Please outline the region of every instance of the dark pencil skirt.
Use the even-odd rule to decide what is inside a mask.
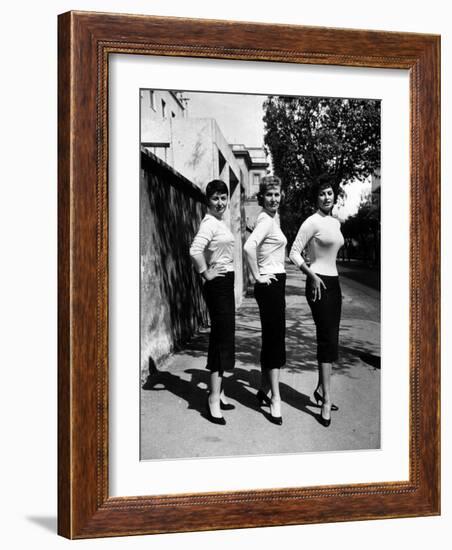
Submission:
[[[260,358],[261,368],[266,369],[279,368],[285,365],[286,361],[285,334],[285,296],[286,274],[276,274],[277,280],[273,280],[269,285],[256,282],[254,288],[254,295],[259,307],[262,331],[262,341]]]
[[[317,345],[317,361],[323,363],[329,363],[337,361],[338,355],[339,328],[341,315],[342,295],[338,276],[328,276],[317,274],[326,285],[326,289],[321,288],[321,299],[313,301],[314,286],[310,277],[306,278],[306,297],[310,307],[316,327]]]
[[[203,289],[205,298],[209,313],[211,325],[208,353],[207,367],[210,371],[222,373],[234,369],[235,359],[235,308],[234,285],[234,272],[227,272],[225,276],[215,278],[205,282]]]

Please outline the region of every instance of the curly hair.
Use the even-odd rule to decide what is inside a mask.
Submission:
[[[323,190],[329,187],[333,190],[334,196],[334,203],[335,205],[340,194],[340,189],[339,184],[335,175],[334,174],[324,173],[314,179],[310,187],[310,200],[313,205],[317,206],[317,202],[319,194]]]
[[[274,175],[269,175],[261,178],[259,185],[259,191],[257,195],[258,206],[264,206],[264,196],[268,189],[274,187],[281,187],[281,179]]]

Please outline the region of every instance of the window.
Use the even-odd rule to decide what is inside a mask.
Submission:
[[[259,188],[260,180],[260,174],[256,173],[254,173],[253,176],[253,185],[256,191],[257,192]]]
[[[154,111],[156,110],[155,105],[155,92],[152,90],[149,91],[150,106]]]
[[[165,118],[166,118],[166,103],[162,98],[162,117]]]
[[[172,110],[171,115],[171,117],[174,118],[177,116],[175,114]]]

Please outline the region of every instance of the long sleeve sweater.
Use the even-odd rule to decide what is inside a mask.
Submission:
[[[194,239],[190,248],[190,256],[195,256],[203,253],[208,267],[216,265],[225,265],[228,271],[234,271],[234,237],[227,225],[221,220],[219,220],[210,214],[206,214]]]
[[[291,249],[289,256],[291,260],[297,267],[301,267],[305,262],[301,254],[306,247],[311,261],[310,269],[316,273],[329,276],[337,276],[336,258],[340,247],[345,243],[340,228],[340,221],[331,216],[317,212],[307,218],[300,228]]]
[[[255,227],[245,244],[245,251],[249,251],[256,248],[256,256],[260,275],[281,273],[285,273],[285,248],[288,241],[280,228],[279,219],[279,215],[271,216],[263,211],[258,216]]]

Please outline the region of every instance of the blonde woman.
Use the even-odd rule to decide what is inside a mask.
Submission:
[[[254,295],[259,307],[262,331],[260,360],[261,372],[261,386],[257,394],[257,398],[261,405],[268,401],[270,405],[270,420],[277,425],[282,425],[280,388],[279,388],[280,368],[284,366],[286,361],[285,334],[285,286],[286,282],[285,263],[285,251],[287,240],[280,228],[278,210],[281,199],[281,180],[275,176],[266,176],[261,179],[257,202],[262,206],[262,210],[258,217],[253,231],[247,240],[244,247],[249,267],[255,280]],[[270,390],[271,398],[267,395]]]

